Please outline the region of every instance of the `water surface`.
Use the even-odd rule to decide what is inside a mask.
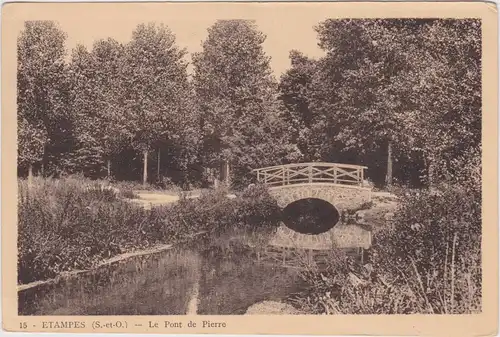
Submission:
[[[241,249],[229,252],[214,250],[200,252],[193,249],[174,249],[146,256],[136,257],[98,269],[87,274],[62,280],[55,284],[32,288],[19,293],[19,315],[153,315],[202,314],[222,315],[231,314],[244,314],[250,305],[265,300],[280,300],[301,289],[302,285],[297,269],[286,268],[278,263],[272,264],[257,261],[255,252],[250,249]]]

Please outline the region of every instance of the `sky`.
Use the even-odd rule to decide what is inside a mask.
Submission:
[[[132,3],[115,2],[101,3],[13,3],[3,6],[2,27],[8,22],[10,30],[21,31],[25,20],[51,20],[59,22],[60,26],[67,34],[67,47],[72,50],[78,43],[91,47],[95,40],[111,37],[122,42],[130,41],[132,32],[139,23],[154,22],[167,24],[176,36],[178,45],[186,48],[189,53],[200,51],[202,41],[207,37],[207,29],[218,19],[252,19],[267,37],[264,47],[266,54],[271,57],[271,67],[277,77],[290,67],[289,52],[293,49],[299,50],[309,57],[318,58],[324,54],[317,45],[317,37],[313,27],[328,18],[408,17],[434,17],[445,16],[470,17],[471,8],[474,4],[465,5],[458,7],[451,4],[435,4],[429,3],[423,6],[409,2],[401,2],[387,3],[383,2],[359,3],[353,2],[259,2],[230,3],[226,2],[207,3],[209,2]]]
[[[157,11],[148,11],[143,13],[139,11],[120,14],[118,8],[111,16],[109,10],[105,11],[88,10],[85,6],[73,14],[53,17],[59,24],[60,28],[67,33],[67,43],[68,52],[78,44],[82,44],[90,48],[95,40],[111,37],[121,42],[125,42],[131,39],[132,32],[139,23],[153,22],[162,23],[168,26],[176,36],[177,44],[181,47],[186,48],[189,54],[200,51],[202,42],[207,36],[207,28],[213,24],[217,19],[238,18],[242,17],[241,13],[234,14],[217,11],[204,11],[199,13],[193,10],[167,11],[168,7],[164,7]],[[243,15],[248,19],[254,19],[258,27],[267,37],[263,47],[267,55],[271,57],[271,67],[277,79],[290,66],[289,53],[292,49],[298,49],[306,55],[315,58],[320,57],[323,53],[317,45],[317,36],[313,27],[325,18],[320,11],[306,17],[301,16],[301,10],[289,10],[286,15],[279,16],[279,11],[263,11],[261,5],[254,15]],[[190,61],[190,55],[186,56]]]

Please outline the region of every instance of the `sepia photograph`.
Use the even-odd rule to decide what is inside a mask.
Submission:
[[[72,18],[22,20],[16,33],[16,141],[17,192],[17,316],[285,315],[475,315],[483,313],[483,135],[483,23],[481,18],[397,17],[364,18],[317,15],[298,21],[296,16],[232,17],[211,13],[198,21],[186,16],[165,15],[96,17],[96,23]],[[202,318],[201,325],[223,324]]]

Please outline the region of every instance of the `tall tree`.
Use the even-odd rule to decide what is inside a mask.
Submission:
[[[18,54],[17,73],[18,133],[21,142],[20,147],[20,165],[26,164],[31,168],[33,164],[41,162],[43,168],[48,166],[50,160],[54,166],[60,164],[61,156],[71,150],[72,128],[71,119],[66,108],[68,103],[67,73],[64,61],[66,34],[52,21],[27,21],[18,39],[17,50]]]
[[[419,71],[420,82],[414,88],[416,94],[419,98],[418,102],[420,114],[413,119],[411,124],[416,140],[415,148],[423,152],[428,168],[427,179],[430,185],[443,178],[453,178],[454,171],[460,168],[455,165],[455,159],[462,156],[466,153],[472,153],[481,147],[481,25],[480,21],[472,19],[464,20],[449,19],[451,20],[437,20],[423,30],[422,35],[421,61]]]
[[[208,29],[208,36],[203,45],[203,51],[193,55],[194,71],[193,81],[201,115],[200,124],[204,137],[206,153],[205,162],[208,167],[216,168],[222,166],[225,172],[223,180],[229,181],[228,168],[233,166],[237,185],[245,183],[250,169],[269,164],[278,164],[289,156],[298,152],[289,142],[288,132],[283,122],[283,108],[277,99],[278,95],[277,85],[270,68],[270,58],[265,55],[262,45],[266,37],[256,27],[253,21],[239,20],[220,20]]]
[[[312,131],[317,119],[311,106],[313,81],[317,73],[318,61],[310,59],[298,51],[292,50],[290,54],[291,67],[281,76],[279,85],[280,95],[280,99],[283,103],[286,109],[284,120],[291,129],[291,141],[298,146],[304,159],[308,161],[315,159],[319,157],[316,151],[315,137]]]
[[[178,48],[175,43],[175,37],[167,26],[151,24],[139,24],[133,33],[131,42],[126,45],[124,67],[121,73],[120,90],[123,94],[121,99],[124,109],[125,123],[124,128],[130,135],[131,145],[143,155],[143,182],[147,183],[148,161],[148,154],[159,141],[167,139],[178,139],[180,127],[184,123],[189,107],[185,99],[189,96],[189,86],[187,74],[187,64],[184,60],[185,50]]]
[[[414,101],[413,87],[417,84],[419,77],[415,75],[414,66],[417,62],[419,32],[426,21],[412,20],[326,20],[317,27],[321,47],[328,53],[322,62],[322,74],[316,86],[314,107],[322,113],[325,126],[336,130],[335,138],[343,144],[343,150],[355,150],[361,153],[372,152],[385,147],[386,160],[386,184],[391,186],[393,161],[394,155],[408,154],[410,141],[407,131],[408,116],[415,114],[418,109]]]
[[[124,46],[112,39],[95,41],[92,51],[88,52],[83,46],[79,46],[74,50],[70,67],[73,83],[71,100],[74,111],[74,117],[76,121],[76,132],[78,143],[75,153],[75,164],[86,172],[99,175],[105,162],[106,175],[110,178],[111,170],[111,157],[126,145],[127,131],[124,127],[124,120],[123,107],[120,101],[120,75],[123,68],[124,55]]]

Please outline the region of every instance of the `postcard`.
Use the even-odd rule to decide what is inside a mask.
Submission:
[[[497,7],[491,2],[208,2],[104,3],[8,3],[2,9],[2,278],[3,329],[10,331],[60,332],[202,334],[399,335],[487,336],[498,333],[498,60]]]

